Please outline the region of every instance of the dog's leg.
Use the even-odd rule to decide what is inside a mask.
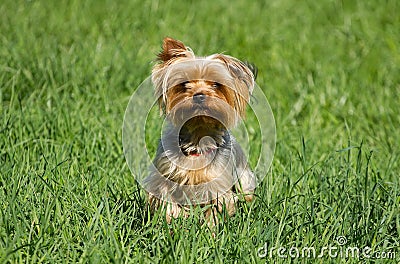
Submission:
[[[252,172],[244,154],[239,144],[235,141],[233,145],[235,153],[235,161],[236,163],[234,175],[237,181],[235,185],[235,189],[237,194],[242,194],[244,199],[247,201],[251,201],[253,198],[253,194],[256,187],[256,178],[253,172]]]
[[[149,195],[149,202],[151,213],[154,214],[157,210],[162,209],[160,210],[165,210],[165,217],[167,222],[170,223],[172,219],[173,218],[177,218],[181,216],[186,217],[188,217],[188,213],[187,210],[180,205],[176,203],[169,202],[163,201],[156,197],[150,194]]]
[[[224,212],[224,209],[228,215],[231,216],[235,214],[236,210],[236,204],[238,200],[237,196],[234,192],[230,191],[219,197],[211,202],[209,206],[204,213],[205,218],[209,226],[214,226],[218,224],[218,214]]]

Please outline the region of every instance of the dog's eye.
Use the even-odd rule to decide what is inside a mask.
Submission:
[[[217,82],[215,82],[211,85],[213,89],[217,89],[217,88],[221,87],[221,84]]]

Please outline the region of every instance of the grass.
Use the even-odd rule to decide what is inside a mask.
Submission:
[[[344,262],[398,262],[400,257],[400,152],[399,148],[400,56],[400,3],[394,0],[380,1],[195,1],[168,0],[164,1],[16,1],[4,0],[0,7],[0,263],[78,262],[173,263]],[[257,201],[243,206],[235,216],[223,221],[213,235],[207,227],[199,225],[195,214],[187,220],[177,219],[168,226],[159,214],[150,219],[145,209],[145,196],[128,169],[123,155],[121,135],[124,111],[135,88],[149,75],[154,57],[164,36],[171,36],[183,41],[200,55],[224,51],[228,54],[254,62],[259,68],[258,84],[264,91],[274,112],[277,129],[277,145],[273,164],[257,191]],[[338,246],[336,238],[346,236],[348,246],[363,248],[367,246],[374,252],[395,252],[392,259],[360,259],[350,257],[290,258],[289,249],[313,247],[319,252],[325,247]],[[278,247],[286,248],[287,259],[279,258]],[[265,244],[268,252],[274,247],[273,254],[262,257]]]

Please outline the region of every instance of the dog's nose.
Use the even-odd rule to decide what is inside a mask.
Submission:
[[[205,99],[206,99],[206,95],[205,95],[202,93],[197,93],[193,95],[193,102],[197,104],[201,104],[204,103]]]

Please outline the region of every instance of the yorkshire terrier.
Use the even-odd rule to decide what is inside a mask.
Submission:
[[[152,70],[152,80],[161,113],[165,115],[167,124],[162,134],[149,176],[143,182],[148,192],[150,209],[153,213],[159,208],[165,208],[167,221],[180,216],[188,216],[191,206],[201,206],[205,217],[216,224],[215,213],[225,211],[230,215],[235,213],[237,201],[243,200],[252,201],[256,183],[256,179],[247,162],[244,152],[230,132],[245,115],[245,110],[254,87],[257,70],[254,66],[227,55],[221,54],[215,54],[205,57],[197,57],[190,48],[185,46],[182,42],[169,38],[164,38],[162,50],[158,55],[158,62]]]

